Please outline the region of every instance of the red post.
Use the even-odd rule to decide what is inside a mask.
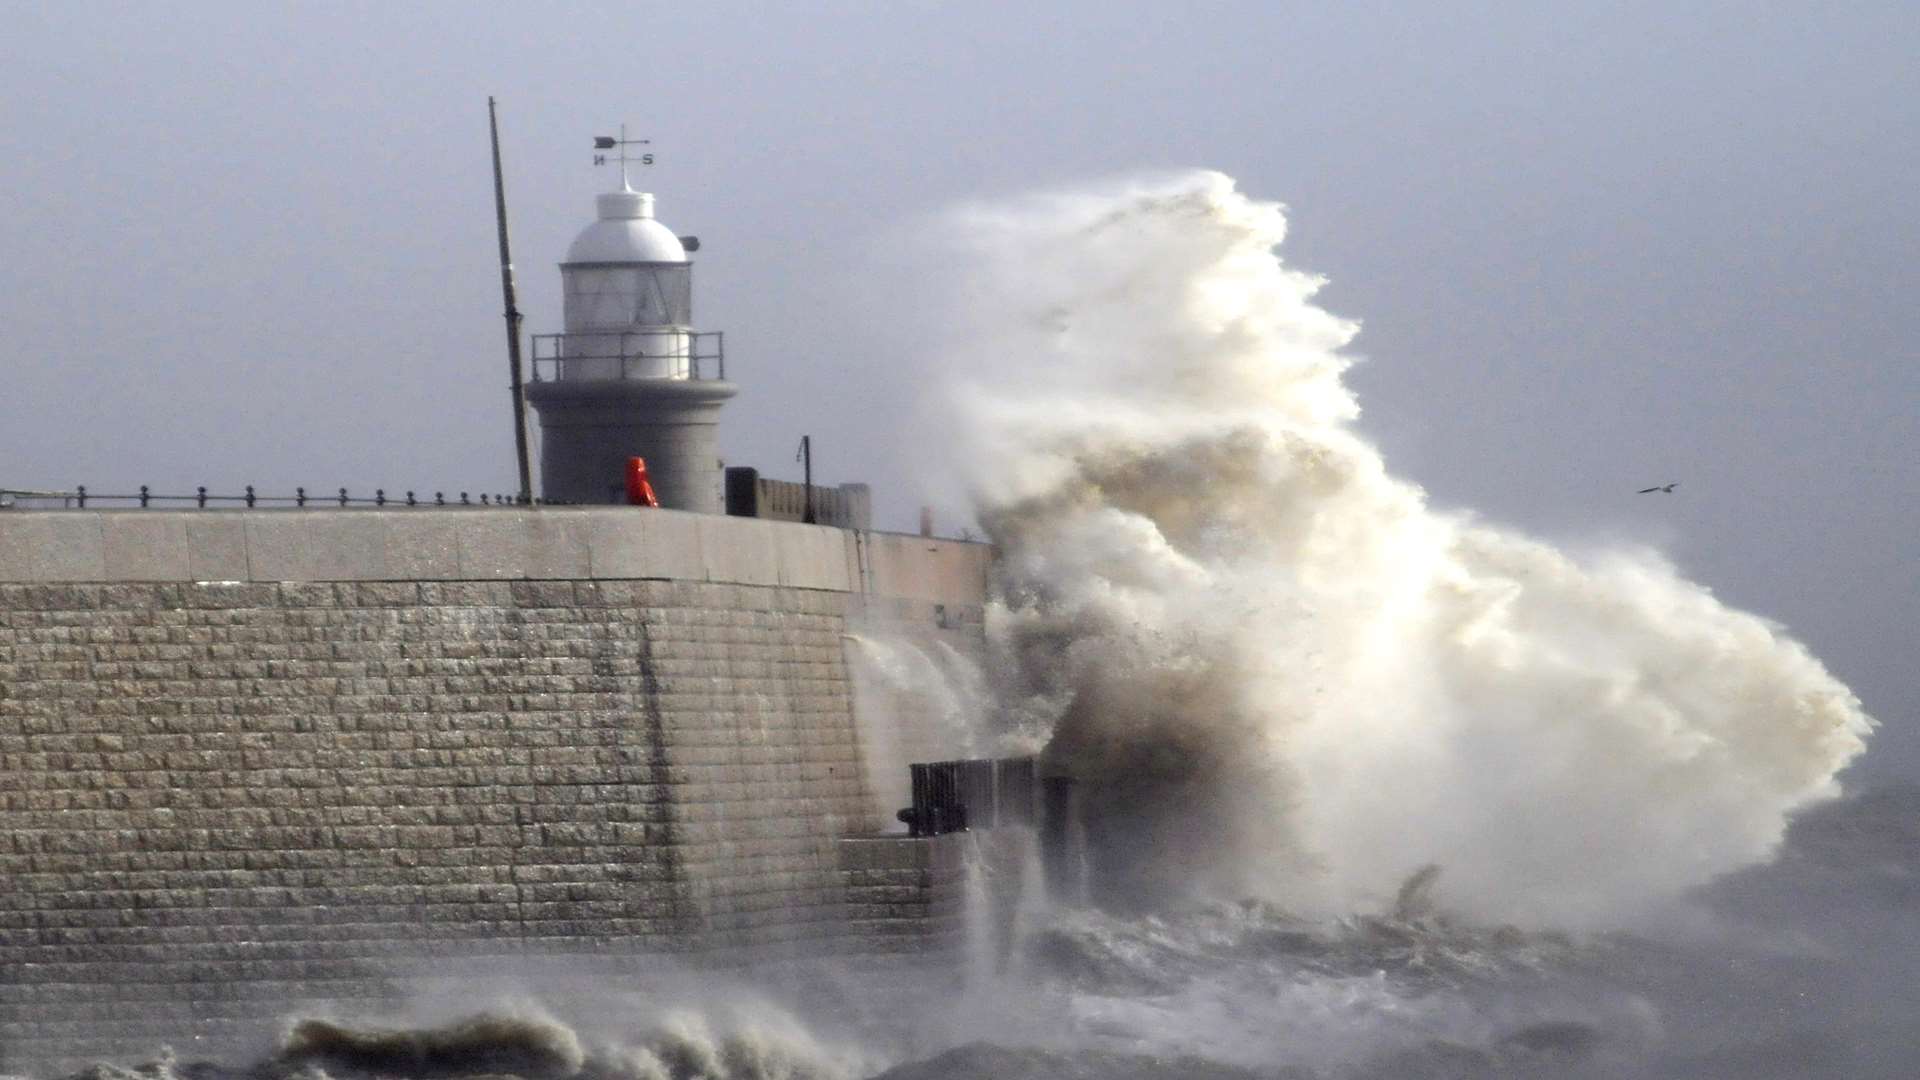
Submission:
[[[660,504],[650,482],[648,471],[644,459],[639,457],[630,457],[627,462],[626,475],[627,500],[629,505],[659,508]]]

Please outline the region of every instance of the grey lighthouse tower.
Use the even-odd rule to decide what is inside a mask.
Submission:
[[[721,334],[692,328],[691,239],[684,241],[654,217],[654,195],[634,191],[626,182],[623,159],[621,189],[597,197],[598,218],[573,240],[562,267],[565,333],[533,336],[533,378],[526,397],[538,412],[542,439],[540,473],[543,500],[559,503],[604,504],[625,502],[625,468],[629,457],[644,457],[662,507],[717,514],[722,511],[722,472],[717,453],[716,428],[721,408],[739,389],[725,379]]]

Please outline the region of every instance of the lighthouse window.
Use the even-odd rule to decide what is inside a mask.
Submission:
[[[691,324],[690,266],[666,264],[637,266],[576,266],[563,269],[569,325],[575,327],[598,326],[665,325],[686,326]]]
[[[657,275],[642,270],[637,276],[632,317],[632,323],[643,325],[661,325],[669,322],[666,300]]]
[[[564,273],[569,326],[620,326],[630,323],[631,301],[631,287],[620,280],[621,271],[613,268],[569,268]]]
[[[691,324],[690,266],[682,265],[653,265],[639,271],[645,280],[641,291],[641,308],[636,313],[644,316],[636,319],[650,324],[687,326]]]

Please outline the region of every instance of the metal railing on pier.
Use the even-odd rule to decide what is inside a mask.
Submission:
[[[188,506],[203,509],[219,507],[240,508],[286,507],[307,508],[366,506],[386,508],[427,507],[509,507],[525,505],[512,494],[433,491],[430,495],[410,490],[390,495],[385,488],[376,488],[372,495],[353,495],[345,486],[326,493],[297,486],[292,495],[260,494],[253,485],[246,485],[241,494],[214,494],[202,485],[191,494],[159,493],[142,484],[135,493],[101,493],[82,485],[70,490],[18,489],[0,488],[0,508],[61,509],[111,508],[118,507],[157,508]]]

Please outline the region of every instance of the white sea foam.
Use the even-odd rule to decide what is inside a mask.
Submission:
[[[1000,547],[1007,608],[993,623],[1017,679],[1006,713],[1052,726],[1051,753],[1082,777],[1110,896],[1151,900],[1185,892],[1268,896],[1310,911],[1378,906],[1414,868],[1440,863],[1444,901],[1474,916],[1571,926],[1607,924],[1772,851],[1793,809],[1836,795],[1835,774],[1861,751],[1872,724],[1852,694],[1776,624],[1725,606],[1652,551],[1619,549],[1576,555],[1507,529],[1436,510],[1353,429],[1358,404],[1342,379],[1357,326],[1314,305],[1320,279],[1288,268],[1273,254],[1286,229],[1281,206],[1243,196],[1219,173],[1188,173],[972,208],[955,217],[964,333],[949,358],[980,518]]]

